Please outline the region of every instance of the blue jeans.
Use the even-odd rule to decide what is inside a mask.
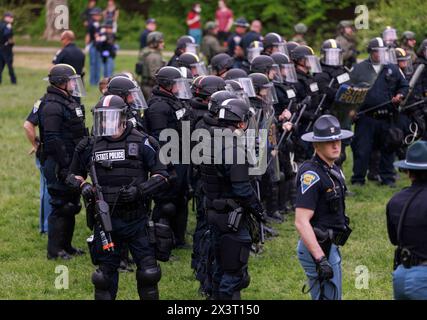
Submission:
[[[201,44],[202,36],[202,30],[200,29],[189,29],[189,35],[193,37],[194,38],[196,43],[200,45]]]
[[[105,63],[103,63],[103,70],[104,78],[107,78],[112,76],[114,72],[115,63],[114,58],[110,57],[108,58],[107,58]]]
[[[323,300],[341,300],[342,292],[342,283],[341,260],[341,256],[338,247],[334,245],[332,245],[328,261],[332,267],[334,275],[333,278],[320,284],[318,280],[318,275],[316,271],[316,265],[310,253],[302,241],[299,240],[297,248],[297,252],[298,258],[305,272],[309,282],[309,287],[311,288],[310,293],[313,300],[320,300],[321,286],[323,287]]]
[[[36,165],[40,171],[40,196],[39,223],[39,227],[40,233],[48,233],[48,218],[51,213],[52,209],[50,202],[51,197],[50,196],[47,189],[47,185],[46,178],[44,174],[43,169],[38,159],[36,157]]]
[[[427,300],[427,266],[417,266],[406,269],[400,264],[397,269],[393,273],[393,279],[394,299],[399,300]]]
[[[100,52],[97,50],[94,44],[91,44],[90,47],[89,51],[90,69],[90,84],[93,85],[98,85],[99,81],[100,81],[102,60]]]

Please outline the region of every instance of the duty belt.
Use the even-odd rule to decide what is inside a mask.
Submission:
[[[399,253],[399,258],[400,262],[405,268],[409,268],[417,266],[427,266],[427,261],[423,258],[421,258],[410,252],[411,251],[405,248],[402,248]]]

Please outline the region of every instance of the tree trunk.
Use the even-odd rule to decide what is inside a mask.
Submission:
[[[65,30],[62,28],[58,28],[58,23],[55,26],[55,20],[61,18],[60,16],[64,12],[55,12],[55,8],[58,6],[63,5],[67,6],[67,0],[46,0],[46,27],[43,36],[44,39],[51,41],[60,40],[60,34]],[[59,25],[62,25],[61,22]]]

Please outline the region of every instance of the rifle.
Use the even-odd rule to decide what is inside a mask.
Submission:
[[[314,114],[314,119],[310,121],[306,129],[306,132],[308,132],[313,124],[315,120],[318,116],[323,110],[323,104],[326,98],[327,94],[326,91],[322,96],[321,100]],[[327,88],[331,88],[331,87],[335,80],[335,78],[332,78]]]
[[[114,252],[114,244],[111,237],[112,227],[109,205],[104,199],[102,192],[102,188],[99,184],[96,172],[95,165],[95,159],[93,159],[90,168],[90,174],[93,184],[95,188],[95,218],[97,222],[100,229],[100,234],[102,245],[103,250],[109,252]]]

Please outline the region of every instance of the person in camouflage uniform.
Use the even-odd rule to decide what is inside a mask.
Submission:
[[[416,42],[415,33],[411,31],[404,31],[402,35],[401,44],[401,48],[402,48],[411,56],[412,62],[414,64],[417,58],[417,55],[415,51]]]
[[[351,21],[347,20],[342,20],[338,25],[338,34],[335,40],[341,48],[343,53],[343,61],[345,67],[350,68],[357,62],[357,56],[359,53],[357,50],[357,44],[355,34],[355,30]]]
[[[205,34],[202,40],[201,49],[201,51],[206,58],[209,65],[212,58],[213,57],[218,54],[226,52],[226,48],[221,47],[221,46],[216,36],[217,36],[218,28],[215,22],[210,21],[206,23],[205,28]]]
[[[151,96],[151,92],[154,85],[156,84],[155,79],[155,75],[159,69],[165,66],[165,62],[162,56],[162,51],[164,48],[164,38],[162,33],[156,31],[150,33],[147,37],[147,44],[148,46],[141,50],[139,57],[139,62],[142,66],[141,83],[141,87],[145,97],[147,99]]]
[[[299,44],[300,45],[307,45],[307,43],[305,39],[304,40],[304,36],[308,29],[306,25],[303,23],[299,23],[294,26],[295,34],[291,40]]]

